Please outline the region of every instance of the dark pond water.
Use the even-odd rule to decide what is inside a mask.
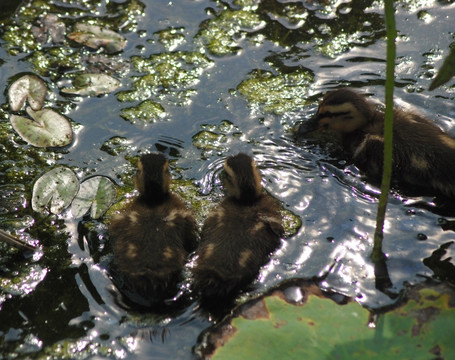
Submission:
[[[32,212],[30,201],[34,180],[57,164],[71,167],[81,180],[93,174],[109,176],[118,186],[119,200],[132,195],[135,158],[142,152],[161,151],[171,158],[173,176],[177,179],[175,190],[195,207],[200,222],[222,194],[218,175],[224,156],[241,151],[253,154],[264,177],[264,185],[288,210],[287,238],[262,272],[252,291],[240,297],[239,303],[290,278],[327,275],[320,286],[354,298],[369,309],[390,305],[406,284],[415,284],[434,276],[447,277],[449,273],[438,271],[443,260],[455,255],[453,224],[455,212],[442,209],[431,197],[411,197],[392,191],[385,226],[384,250],[393,287],[388,295],[376,289],[373,265],[369,257],[372,249],[378,189],[364,181],[356,168],[311,142],[295,143],[290,133],[294,124],[312,116],[323,92],[346,84],[384,99],[385,66],[385,34],[381,1],[313,1],[220,1],[124,1],[28,0],[4,9],[0,31],[0,78],[3,89],[0,93],[0,226],[38,244],[41,250],[28,257],[0,243],[0,353],[2,358],[155,358],[191,358],[199,334],[214,322],[209,316],[198,311],[197,301],[190,301],[180,309],[166,314],[143,313],[123,308],[106,269],[111,259],[106,231],[108,216],[100,221],[72,218],[70,211],[57,216]],[[396,103],[417,109],[455,136],[454,82],[430,93],[426,90],[454,38],[452,1],[396,1],[397,40]],[[7,86],[22,73],[34,73],[44,80],[49,88],[46,104],[71,119],[76,141],[64,149],[39,150],[24,143],[10,126]],[[119,31],[128,41],[123,52],[108,55],[101,49],[91,50],[65,38],[61,44],[49,38],[41,43],[34,37],[32,27],[41,24],[43,14],[57,14],[69,33],[77,22],[87,22]],[[105,72],[122,81],[120,90],[98,97],[68,97],[61,92],[77,74],[88,72]],[[425,261],[439,248],[442,254]],[[446,260],[446,266],[453,266],[453,260]]]

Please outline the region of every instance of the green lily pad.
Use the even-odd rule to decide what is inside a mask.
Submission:
[[[121,83],[116,79],[108,75],[104,74],[83,74],[76,76],[73,82],[74,88],[63,88],[62,91],[64,93],[77,95],[92,96],[96,96],[104,94],[110,93],[118,89]]]
[[[94,49],[97,49],[101,47],[104,47],[108,53],[113,53],[121,51],[126,45],[126,39],[121,35],[111,30],[103,28],[99,26],[80,23],[76,24],[73,32],[68,35],[68,38],[82,44]]]
[[[90,208],[90,215],[93,219],[97,219],[105,213],[115,201],[116,197],[116,189],[114,184],[109,178],[102,176],[95,176],[81,183],[78,193],[72,203],[72,212],[75,218],[83,216]]]
[[[38,76],[32,75],[25,75],[17,80],[9,87],[8,94],[10,108],[14,111],[17,111],[21,109],[27,99],[30,106],[33,110],[37,110],[41,109],[44,103],[45,97],[47,92],[47,88],[43,80],[41,80]]]
[[[58,214],[71,204],[79,189],[79,182],[77,177],[73,171],[65,167],[57,167],[41,176],[35,183],[33,188],[32,203],[33,210],[43,213],[50,202],[50,212],[54,214]]]
[[[30,144],[39,147],[55,147],[67,145],[71,143],[73,136],[72,128],[69,122],[65,117],[50,109],[46,109],[35,111],[30,108],[27,108],[27,112],[33,120],[21,116],[11,115],[10,121],[15,131],[26,141]]]
[[[369,311],[355,302],[349,302],[345,305],[340,305],[321,295],[308,294],[303,305],[297,306],[286,301],[283,292],[276,292],[271,295],[244,305],[234,318],[223,323],[205,336],[209,348],[213,350],[213,359],[318,359],[430,359],[435,358],[446,359],[455,358],[455,349],[452,333],[455,316],[455,292],[449,286],[442,284],[429,287],[421,286],[411,290],[404,305],[379,316],[374,324]]]

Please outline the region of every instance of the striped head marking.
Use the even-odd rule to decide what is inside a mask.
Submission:
[[[257,199],[260,195],[262,191],[261,181],[261,177],[252,158],[244,153],[240,153],[236,155],[228,157],[224,163],[223,182],[227,192],[241,202],[250,203]]]
[[[314,131],[329,131],[343,134],[347,134],[362,128],[366,126],[371,120],[373,115],[373,111],[372,107],[365,97],[350,89],[344,88],[327,93],[319,105],[318,111],[314,117],[307,122],[300,125],[298,129],[298,135],[302,135]]]

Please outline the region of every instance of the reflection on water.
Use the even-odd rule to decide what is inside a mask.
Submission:
[[[5,89],[0,94],[0,198],[0,223],[5,229],[37,242],[42,248],[40,255],[29,259],[0,243],[0,353],[8,358],[41,356],[51,358],[193,358],[192,349],[200,333],[218,319],[202,311],[189,288],[191,281],[189,268],[178,298],[169,300],[175,306],[160,312],[134,310],[124,303],[109,274],[111,255],[105,222],[32,213],[29,202],[33,181],[55,164],[70,166],[81,178],[95,174],[109,176],[117,182],[120,202],[132,197],[135,162],[139,153],[161,151],[171,159],[175,190],[196,210],[199,224],[223,195],[219,176],[225,156],[241,151],[253,154],[262,174],[264,188],[279,200],[289,217],[289,233],[249,291],[238,298],[240,303],[290,278],[323,278],[319,287],[354,298],[370,309],[392,304],[406,283],[419,283],[424,277],[453,278],[454,209],[428,196],[411,196],[391,191],[385,227],[384,249],[391,286],[387,293],[376,288],[375,268],[369,257],[372,250],[378,192],[376,185],[368,183],[354,166],[341,157],[335,144],[295,143],[290,132],[296,122],[310,119],[323,92],[346,84],[361,89],[380,101],[384,96],[385,47],[382,8],[379,2],[368,0],[350,2],[222,1],[171,2],[159,0],[152,3],[128,0],[118,2],[78,1],[57,2],[27,0],[0,33],[0,77],[5,87],[19,72],[32,72],[42,77],[50,90],[47,102],[70,118],[77,138],[69,150],[38,150],[25,144],[11,129]],[[454,37],[448,16],[454,9],[451,1],[404,1],[397,1],[397,38],[396,99],[402,104],[410,104],[450,133],[454,134],[453,86],[448,85],[429,94],[426,89]],[[100,50],[88,50],[66,40],[61,44],[35,42],[28,24],[38,24],[42,12],[57,13],[69,29],[78,21],[89,20],[121,32],[127,39],[127,47],[120,54],[106,55]],[[77,74],[88,71],[106,72],[122,81],[120,92],[93,98],[65,97],[58,91]],[[123,109],[136,107],[139,115],[141,102],[149,100],[164,115],[144,124],[125,121],[121,116]]]

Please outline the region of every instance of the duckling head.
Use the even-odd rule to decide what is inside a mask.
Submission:
[[[251,203],[260,197],[262,192],[261,177],[253,159],[249,155],[242,153],[227,158],[224,163],[224,169],[222,176],[225,189],[228,194],[243,203]]]
[[[138,167],[135,179],[136,188],[139,192],[147,201],[154,202],[160,202],[168,195],[171,178],[168,166],[168,161],[164,155],[155,153],[153,154],[146,154],[141,156],[138,163]]]
[[[369,124],[373,116],[374,111],[371,105],[364,96],[351,89],[345,88],[328,92],[320,103],[316,115],[308,121],[299,125],[295,130],[297,138],[298,137],[314,131],[328,131],[341,134],[342,136],[351,133],[364,127]]]

